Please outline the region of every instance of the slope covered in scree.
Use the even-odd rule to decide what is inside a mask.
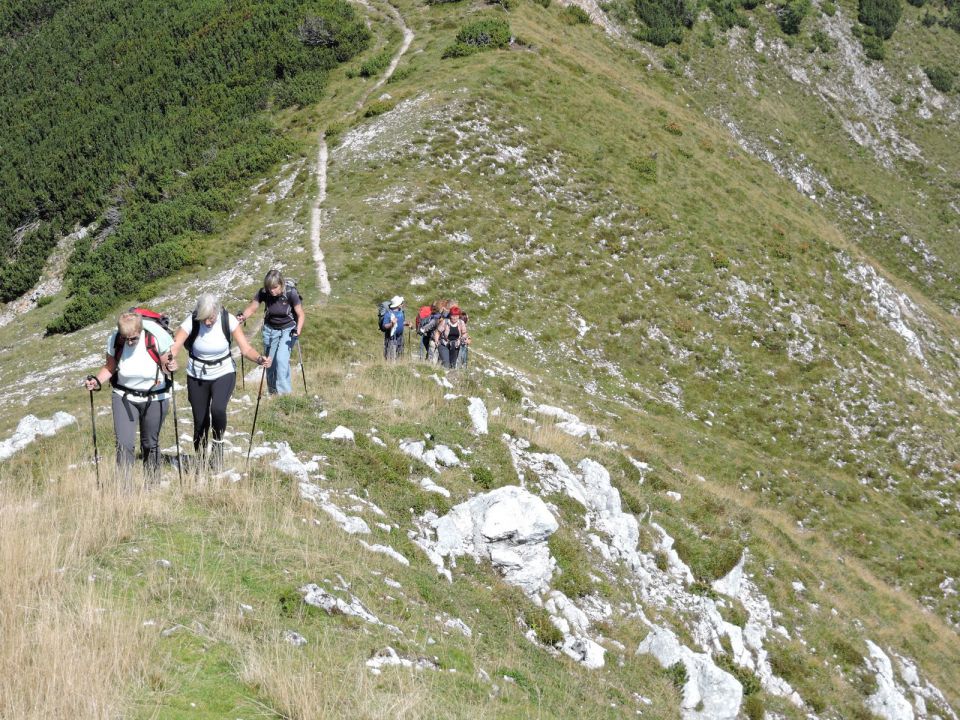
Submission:
[[[956,718],[958,657],[956,367],[949,182],[933,171],[954,167],[954,148],[880,96],[903,81],[904,56],[868,67],[849,42],[851,7],[808,18],[836,40],[837,64],[828,70],[782,38],[767,9],[751,13],[751,30],[734,29],[709,44],[688,33],[680,46],[659,50],[582,22],[562,7],[403,4],[366,7],[378,41],[360,66],[332,84],[330,103],[290,118],[305,147],[239,211],[230,242],[243,251],[228,261],[211,260],[210,276],[154,300],[184,313],[194,291],[213,285],[246,295],[265,266],[279,256],[314,303],[304,346],[310,392],[262,406],[251,473],[243,473],[253,399],[241,390],[230,411],[230,470],[221,478],[151,492],[116,534],[107,533],[38,582],[63,582],[70,597],[92,592],[114,618],[141,623],[136,639],[147,668],[116,663],[126,706],[170,716],[240,717],[253,706],[288,717],[570,717],[759,718]],[[470,367],[447,378],[418,363],[379,364],[372,302],[400,292],[413,305],[453,296],[470,312]],[[8,498],[20,507],[57,507],[69,487],[91,481],[85,454],[64,428],[41,457],[27,448],[0,466]],[[509,22],[510,45],[464,56],[463,43]],[[5,378],[47,377],[44,362],[22,359],[18,370],[4,362]],[[390,81],[375,89],[376,78],[409,43]],[[914,109],[950,117],[950,97]],[[96,338],[77,334],[73,342],[95,354]],[[25,336],[26,348],[45,348],[46,340]],[[833,106],[820,126],[809,118]],[[415,36],[398,31],[397,12]]]

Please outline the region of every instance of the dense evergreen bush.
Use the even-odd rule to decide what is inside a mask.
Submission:
[[[589,14],[579,6],[571,5],[565,8],[563,12],[563,16],[566,22],[570,24],[590,24],[591,20]]]
[[[948,93],[953,89],[954,75],[950,70],[940,66],[924,67],[924,72],[935,89],[943,93]]]
[[[444,51],[443,57],[461,57],[485,50],[504,47],[509,44],[511,37],[510,25],[502,18],[482,18],[470,22],[463,26],[458,33],[453,44]]]
[[[684,0],[636,0],[636,10],[645,27],[636,33],[638,38],[664,48],[670,42],[681,43],[683,29],[692,27],[695,16],[693,7],[688,6]]]
[[[33,286],[61,232],[103,217],[109,208],[120,208],[111,235],[101,238],[94,253],[90,242],[79,244],[67,277],[71,299],[64,314],[49,329],[71,330],[96,320],[149,279],[158,278],[196,259],[198,238],[215,230],[220,215],[229,210],[248,178],[269,168],[292,150],[262,113],[270,108],[315,102],[321,95],[329,70],[366,48],[371,34],[346,0],[234,0],[230,3],[190,0],[168,3],[124,0],[72,3],[62,0],[23,0],[0,4],[0,254],[0,299],[9,300]],[[41,228],[16,240],[14,229],[39,221]]]
[[[740,9],[743,5],[737,0],[708,0],[707,4],[713,15],[714,20],[722,30],[728,30],[736,26],[738,26],[746,28],[749,24],[747,18]]]
[[[779,6],[777,12],[778,22],[783,32],[789,35],[794,35],[799,33],[801,26],[803,20],[809,12],[811,7],[810,0],[789,0],[784,4]]]
[[[861,23],[873,29],[878,37],[885,40],[891,37],[898,23],[902,13],[902,6],[900,0],[859,0],[859,7],[858,18]]]

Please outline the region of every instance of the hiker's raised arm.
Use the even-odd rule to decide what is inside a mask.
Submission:
[[[174,335],[174,341],[169,350],[169,354],[175,359],[184,345],[188,336],[187,331],[181,327],[179,327]]]
[[[242,355],[253,362],[266,368],[270,368],[272,364],[272,358],[260,355],[258,351],[250,345],[243,332],[242,328],[238,325],[232,333],[232,335]]]
[[[109,381],[116,370],[116,363],[112,355],[107,354],[104,365],[95,374],[84,380],[83,384],[84,390],[99,390],[101,385]]]
[[[242,323],[244,322],[256,312],[260,304],[260,300],[258,299],[259,291],[258,294],[246,307],[242,312],[237,315],[237,319]]]

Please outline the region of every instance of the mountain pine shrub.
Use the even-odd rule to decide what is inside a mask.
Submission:
[[[953,89],[954,79],[954,74],[949,70],[941,66],[924,67],[924,72],[934,88],[943,93],[949,93]]]
[[[729,30],[736,26],[746,28],[749,24],[747,17],[741,11],[742,4],[737,0],[708,0],[707,4],[713,15],[713,19],[721,30]]]
[[[475,20],[462,26],[455,39],[454,43],[443,52],[443,58],[462,57],[486,50],[506,47],[510,43],[511,35],[509,24],[501,18],[488,17]]]
[[[563,12],[563,17],[566,22],[573,25],[578,24],[590,24],[591,20],[589,14],[579,6],[571,5],[565,8]]]
[[[898,23],[902,13],[902,6],[900,0],[859,0],[858,18],[861,23],[873,29],[878,37],[885,40],[891,37]]]
[[[663,47],[672,42],[679,44],[682,40],[683,29],[692,27],[695,17],[695,8],[690,6],[683,0],[636,0],[635,8],[645,27],[634,34],[638,39]]]
[[[385,50],[364,61],[360,66],[359,73],[361,77],[372,77],[381,74],[390,64],[392,57],[392,52],[389,50]]]
[[[782,31],[788,35],[797,35],[800,31],[801,25],[803,20],[809,12],[811,5],[810,0],[789,0],[784,4],[779,6],[777,12],[777,19]]]

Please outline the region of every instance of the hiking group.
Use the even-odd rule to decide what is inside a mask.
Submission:
[[[448,299],[436,301],[430,305],[420,306],[415,323],[406,322],[404,309],[405,305],[403,296],[395,296],[380,305],[378,312],[379,327],[384,336],[384,358],[389,361],[397,360],[403,356],[405,341],[404,329],[413,329],[418,336],[418,358],[433,363],[438,363],[445,368],[452,369],[466,366],[470,341],[467,329],[468,318],[456,302]]]
[[[135,462],[137,433],[146,477],[155,480],[161,467],[160,431],[172,405],[174,414],[178,471],[182,477],[184,462],[181,458],[173,377],[179,368],[177,356],[181,349],[187,349],[187,394],[192,413],[195,469],[205,468],[218,473],[222,470],[228,403],[237,382],[237,366],[231,350],[235,342],[242,362],[245,357],[263,368],[251,435],[251,447],[265,379],[268,397],[292,392],[290,360],[295,346],[300,353],[300,365],[303,372],[302,351],[297,343],[305,322],[303,303],[295,284],[275,269],[268,272],[261,287],[242,311],[232,316],[215,295],[203,292],[197,299],[193,310],[174,331],[165,315],[139,307],[120,313],[116,327],[107,338],[105,362],[94,375],[88,375],[83,384],[90,395],[95,460],[99,485],[99,467],[93,394],[107,382],[111,385],[111,404],[116,443],[116,464],[126,476]],[[393,362],[404,354],[404,328],[416,331],[419,358],[451,369],[466,366],[469,343],[466,315],[453,300],[441,300],[420,308],[415,323],[406,322],[403,297],[396,296],[380,305],[378,316],[379,328],[384,335],[384,358]],[[264,305],[262,335],[263,355],[249,343],[242,325]]]
[[[235,341],[241,355],[265,369],[268,395],[291,393],[290,356],[303,328],[305,317],[301,299],[294,283],[286,281],[278,270],[271,270],[247,307],[233,317],[216,297],[208,292],[198,296],[194,309],[173,332],[165,315],[136,307],[119,315],[117,326],[106,342],[106,360],[96,374],[87,376],[83,386],[92,394],[108,381],[112,388],[111,398],[118,467],[127,472],[134,464],[137,431],[146,477],[155,479],[160,467],[159,434],[172,402],[176,414],[173,375],[178,368],[176,357],[181,348],[188,350],[187,389],[193,417],[193,447],[199,462],[218,472],[223,465],[223,438],[227,423],[227,405],[236,383],[237,367],[230,348]],[[263,304],[265,309],[262,333],[264,355],[250,345],[241,326]]]

